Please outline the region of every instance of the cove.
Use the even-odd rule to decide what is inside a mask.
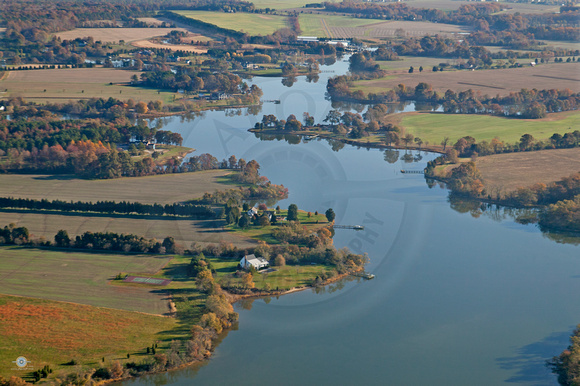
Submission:
[[[209,152],[219,159],[231,156],[259,161],[262,175],[289,188],[289,198],[279,203],[282,208],[293,202],[306,211],[324,211],[331,206],[336,213],[336,224],[365,224],[365,231],[336,230],[334,245],[370,255],[368,270],[377,277],[373,280],[350,279],[324,288],[234,305],[241,318],[237,330],[230,331],[216,349],[212,358],[203,365],[123,382],[122,385],[254,385],[258,384],[495,385],[501,384],[556,385],[556,380],[544,366],[544,361],[567,347],[569,334],[580,318],[580,249],[578,245],[558,243],[544,236],[534,225],[519,225],[512,220],[459,213],[450,207],[447,190],[435,186],[429,189],[422,175],[400,174],[400,169],[422,169],[436,154],[414,152],[403,162],[404,149],[386,157],[385,151],[344,146],[340,150],[322,139],[292,144],[282,140],[261,141],[248,131],[265,113],[284,118],[294,113],[299,119],[306,110],[320,122],[333,106],[325,97],[326,78],[346,71],[348,63],[341,61],[323,68],[318,83],[309,83],[301,76],[292,87],[283,86],[279,78],[253,78],[253,82],[264,90],[263,100],[280,99],[281,104],[265,103],[257,117],[245,110],[209,111],[192,119],[175,117],[164,120],[164,126],[183,135],[184,145],[196,148],[196,154]]]

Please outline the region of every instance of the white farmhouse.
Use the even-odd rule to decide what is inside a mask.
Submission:
[[[268,261],[262,257],[257,257],[253,254],[249,255],[245,255],[240,261],[240,265],[243,269],[247,270],[253,267],[257,270],[259,270],[268,267],[269,265]]]

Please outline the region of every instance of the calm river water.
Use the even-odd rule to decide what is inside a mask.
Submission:
[[[247,131],[265,113],[284,118],[293,113],[300,119],[306,110],[320,123],[332,106],[324,95],[327,77],[346,72],[347,63],[341,61],[324,67],[318,83],[309,83],[301,76],[292,87],[283,86],[279,78],[256,78],[252,80],[264,90],[264,100],[281,99],[281,104],[266,103],[257,117],[244,111],[208,112],[192,120],[178,118],[166,119],[164,128],[182,133],[186,145],[196,148],[198,154],[208,152],[221,159],[233,154],[246,160],[255,159],[262,165],[261,172],[274,183],[287,185],[291,194],[280,206],[296,203],[300,209],[324,211],[331,206],[337,214],[336,224],[365,224],[365,231],[336,230],[335,245],[370,254],[368,270],[377,276],[373,281],[349,280],[317,291],[309,290],[285,296],[235,305],[240,314],[239,329],[229,332],[205,365],[122,383],[126,385],[295,385],[299,384],[456,385],[495,385],[509,383],[533,385],[556,385],[555,379],[544,366],[544,361],[566,348],[571,331],[580,320],[580,246],[556,243],[543,235],[534,225],[520,225],[509,219],[499,219],[484,215],[478,218],[451,209],[446,190],[436,187],[430,189],[421,175],[402,175],[400,169],[422,169],[434,154],[413,152],[412,163],[399,159],[404,155],[346,146],[338,151],[325,141],[291,144],[283,140],[261,141]]]

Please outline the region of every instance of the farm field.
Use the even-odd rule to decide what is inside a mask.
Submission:
[[[302,7],[306,4],[312,2],[308,0],[257,0],[252,2],[256,8],[262,9],[266,8],[277,9],[285,9],[298,8]]]
[[[539,40],[544,43],[548,46],[561,48],[571,50],[580,50],[580,43],[576,42],[569,41],[551,40]]]
[[[37,199],[87,201],[109,200],[164,204],[185,201],[201,197],[206,192],[229,189],[236,186],[226,184],[230,180],[223,177],[232,172],[225,170],[212,170],[192,173],[169,174],[163,175],[100,180],[88,180],[75,178],[64,175],[42,175],[0,174],[0,197],[13,197]]]
[[[88,99],[93,97],[106,99],[110,97],[123,99],[123,100],[131,98],[137,101],[150,101],[161,100],[166,104],[172,103],[175,93],[137,87],[128,86],[133,75],[139,76],[140,72],[110,68],[83,68],[79,69],[55,69],[20,71],[11,71],[0,83],[0,97],[13,97],[20,96],[28,100],[32,100],[36,102],[65,102],[69,100]]]
[[[442,63],[452,64],[455,61],[448,58],[427,57],[413,56],[401,56],[400,60],[392,61],[376,61],[380,66],[381,69],[391,72],[399,72],[403,74],[407,74],[410,66],[412,66],[417,69],[422,66],[424,69],[424,71],[431,71],[433,66],[438,66]]]
[[[152,355],[146,355],[145,348],[158,341],[159,348],[165,348],[175,335],[170,332],[176,325],[176,319],[131,312],[37,299],[0,295],[0,338],[2,345],[0,352],[0,374],[6,377],[15,376],[23,376],[22,371],[14,370],[14,360],[20,356],[25,356],[31,363],[33,370],[41,369],[47,363],[57,373],[67,374],[76,370],[76,366],[63,365],[73,359],[94,368],[110,365],[114,361],[127,362],[127,353],[131,354],[131,361],[138,362]]]
[[[395,117],[397,124],[403,127],[406,133],[410,133],[421,138],[424,142],[428,140],[431,144],[438,145],[445,137],[449,137],[452,144],[462,137],[468,135],[473,137],[478,141],[485,140],[489,142],[495,137],[499,138],[502,142],[517,143],[523,134],[531,134],[534,138],[543,140],[547,139],[555,132],[562,134],[576,130],[580,125],[580,112],[566,112],[553,114],[543,119],[533,120],[504,118],[485,115],[468,114],[416,113],[402,113]]]
[[[88,216],[68,214],[66,215],[37,213],[21,211],[10,211],[0,211],[0,223],[3,227],[13,222],[18,226],[26,226],[35,237],[44,237],[52,241],[55,234],[61,229],[66,229],[72,238],[87,231],[100,232],[130,233],[148,238],[154,238],[161,241],[168,236],[174,237],[176,243],[188,248],[194,241],[201,244],[225,242],[230,242],[241,248],[252,247],[256,242],[224,228],[225,222],[221,220],[191,220],[167,218],[159,219],[150,219],[142,217],[129,217],[98,215]]]
[[[252,35],[269,35],[279,29],[288,27],[285,16],[273,15],[268,15],[245,13],[229,13],[201,11],[174,11],[174,12],[187,17],[216,25],[220,27],[243,32]]]
[[[342,27],[349,29],[363,28],[368,25],[378,24],[376,20],[368,19],[360,19],[352,17],[325,13],[317,14],[309,14],[305,13],[299,15],[299,23],[302,31],[301,35],[306,36],[329,37],[334,38],[343,36],[337,36],[332,32],[333,28]]]
[[[351,38],[355,37],[363,39],[368,38],[374,39],[387,37],[392,38],[397,36],[398,29],[403,37],[421,37],[427,35],[433,35],[437,34],[442,35],[454,36],[461,32],[465,33],[470,31],[468,27],[439,23],[404,21],[386,21],[355,27],[346,27],[339,24],[329,28],[333,38]]]
[[[444,10],[455,10],[464,5],[472,5],[473,3],[468,1],[446,0],[408,0],[404,3],[411,7],[422,8],[430,8]],[[522,3],[502,2],[505,6],[511,8],[502,12],[511,13],[519,12],[522,13],[552,13],[559,10],[559,6],[555,5],[546,5]]]
[[[145,48],[152,48],[167,49],[173,51],[181,51],[200,54],[203,53],[207,53],[207,48],[203,48],[195,46],[186,45],[178,44],[164,44],[148,40],[138,40],[131,43],[134,47]],[[199,41],[205,41],[212,40],[201,35]]]
[[[121,289],[108,283],[119,273],[126,271],[137,272],[141,274],[152,274],[158,271],[169,262],[170,256],[108,254],[102,253],[86,253],[75,251],[61,251],[14,247],[0,247],[0,275],[2,282],[0,293],[76,303],[102,307],[162,315],[169,311],[167,295],[142,288],[129,287]]]
[[[505,193],[514,190],[519,187],[527,187],[537,183],[547,184],[580,171],[580,148],[560,149],[492,155],[478,158],[476,164],[482,175],[487,189],[491,191],[501,190]]]
[[[109,42],[118,42],[123,39],[126,42],[130,42],[138,40],[146,39],[158,36],[163,36],[174,30],[187,31],[181,28],[79,28],[68,31],[59,32],[54,35],[64,40],[73,40],[77,38],[93,37],[94,41]]]
[[[395,77],[390,76],[385,79],[354,81],[352,89],[375,93],[382,92],[393,88],[402,83],[413,87],[422,81],[431,85],[435,91],[444,92],[448,89],[458,92],[470,89],[483,94],[494,95],[506,95],[514,91],[518,91],[525,87],[529,89],[570,89],[574,92],[580,92],[580,63],[552,63],[531,67],[470,71],[466,70],[456,71],[432,72],[431,68],[426,67],[422,74],[417,71],[411,74],[404,72]]]

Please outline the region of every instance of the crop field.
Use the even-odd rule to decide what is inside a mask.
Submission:
[[[478,158],[476,164],[484,179],[486,187],[491,191],[501,190],[505,193],[514,190],[519,187],[527,187],[537,183],[550,183],[580,171],[580,148],[560,149],[492,155]]]
[[[407,85],[414,86],[421,82],[429,83],[436,91],[443,92],[450,89],[456,92],[463,91],[470,89],[483,94],[494,95],[506,95],[514,91],[518,91],[525,87],[529,89],[570,89],[574,92],[580,92],[580,63],[552,63],[548,64],[520,68],[468,71],[469,70],[456,71],[432,72],[431,68],[426,67],[424,71],[419,74],[418,70],[411,74],[403,73],[395,77],[390,76],[384,79],[357,81],[353,83],[353,89],[376,93],[391,89],[402,83]]]
[[[17,197],[22,198],[75,201],[91,201],[106,200],[164,204],[185,201],[201,197],[206,192],[229,189],[235,187],[222,183],[230,180],[223,177],[232,172],[224,170],[211,170],[192,173],[186,173],[139,177],[99,180],[90,180],[80,179],[64,175],[36,175],[14,174],[0,174],[0,197]]]
[[[430,8],[444,10],[455,10],[464,5],[472,5],[474,2],[451,0],[408,0],[404,2],[410,7],[423,8]],[[519,12],[522,13],[552,13],[559,10],[559,6],[555,5],[545,5],[526,3],[515,3],[512,2],[508,3],[503,3],[508,9],[502,12],[511,13]]]
[[[277,15],[268,15],[245,13],[228,13],[218,12],[196,11],[174,11],[177,13],[186,17],[199,20],[225,28],[243,32],[252,35],[269,35],[279,29],[288,27],[286,21],[286,17]]]
[[[108,283],[119,273],[129,271],[144,275],[155,273],[168,263],[170,256],[107,254],[101,253],[86,253],[74,251],[60,251],[15,247],[0,247],[0,275],[2,283],[0,293],[11,295],[25,296],[60,301],[64,301],[95,306],[162,315],[169,311],[166,294],[141,288],[128,288],[121,289]]]
[[[165,44],[152,41],[148,40],[139,40],[131,43],[133,46],[141,48],[154,48],[167,49],[173,51],[181,51],[200,54],[207,53],[207,48],[204,48],[195,46],[179,44]],[[211,39],[205,37],[200,35],[199,41],[206,41]],[[191,38],[194,40],[196,38]]]
[[[254,247],[256,242],[242,235],[224,228],[225,222],[221,220],[190,220],[170,218],[153,218],[99,215],[51,214],[38,213],[23,211],[7,211],[0,211],[0,223],[2,227],[11,223],[27,227],[34,237],[44,237],[52,241],[55,234],[62,229],[66,230],[72,238],[87,231],[100,232],[130,233],[148,238],[154,238],[161,241],[168,236],[174,237],[176,243],[188,248],[194,241],[201,244],[225,242],[230,242],[241,248]]]
[[[548,139],[554,133],[564,134],[580,127],[580,112],[565,112],[563,113],[550,114],[547,118],[535,120],[502,118],[493,116],[472,114],[468,115],[456,114],[428,113],[405,113],[395,115],[396,123],[402,126],[406,133],[410,133],[421,138],[424,142],[427,141],[436,146],[446,137],[450,138],[451,143],[455,143],[460,138],[468,135],[473,137],[478,141],[485,140],[489,142],[495,137],[512,144],[518,142],[522,134],[531,134],[534,138],[542,140]]]
[[[405,21],[378,21],[375,19],[360,19],[347,16],[343,16],[323,13],[319,14],[308,14],[304,13],[299,15],[299,22],[302,30],[301,34],[305,36],[311,36],[335,38],[370,38],[395,37],[399,32],[404,36],[419,36],[439,34],[445,35],[456,34],[460,32],[469,32],[468,28],[454,25],[438,23]]]
[[[79,69],[56,69],[17,71],[11,71],[6,78],[0,81],[0,97],[13,97],[20,96],[28,100],[32,100],[36,102],[65,102],[69,100],[88,99],[93,97],[106,99],[110,97],[122,99],[127,99],[131,98],[137,101],[148,101],[161,100],[167,104],[173,102],[174,93],[167,92],[137,87],[128,86],[133,75],[139,76],[140,72],[110,68],[83,68]]]
[[[73,30],[56,33],[55,35],[63,40],[73,40],[77,38],[93,37],[94,41],[109,42],[118,42],[122,40],[129,42],[146,39],[158,36],[163,36],[174,30],[187,31],[181,28],[78,28]]]
[[[356,27],[346,27],[339,25],[329,28],[334,38],[383,38],[387,37],[391,38],[395,37],[399,34],[403,37],[421,37],[427,35],[433,35],[437,34],[441,35],[454,36],[462,32],[467,32],[471,31],[468,27],[439,23],[404,21],[387,21]]]
[[[256,8],[265,9],[263,8],[280,9],[285,9],[298,8],[302,7],[306,4],[313,2],[309,0],[257,0],[252,2]]]
[[[149,356],[145,349],[157,341],[160,349],[168,346],[168,341],[177,336],[170,332],[176,325],[176,319],[131,312],[37,299],[0,295],[0,339],[1,343],[0,358],[0,374],[5,377],[16,376],[22,377],[27,371],[16,370],[14,362],[18,356],[24,356],[30,361],[31,371],[41,369],[46,363],[57,373],[67,374],[76,370],[76,366],[64,365],[73,359],[94,368],[108,366],[114,361],[127,362],[127,353],[131,354],[131,361],[139,362]]]

